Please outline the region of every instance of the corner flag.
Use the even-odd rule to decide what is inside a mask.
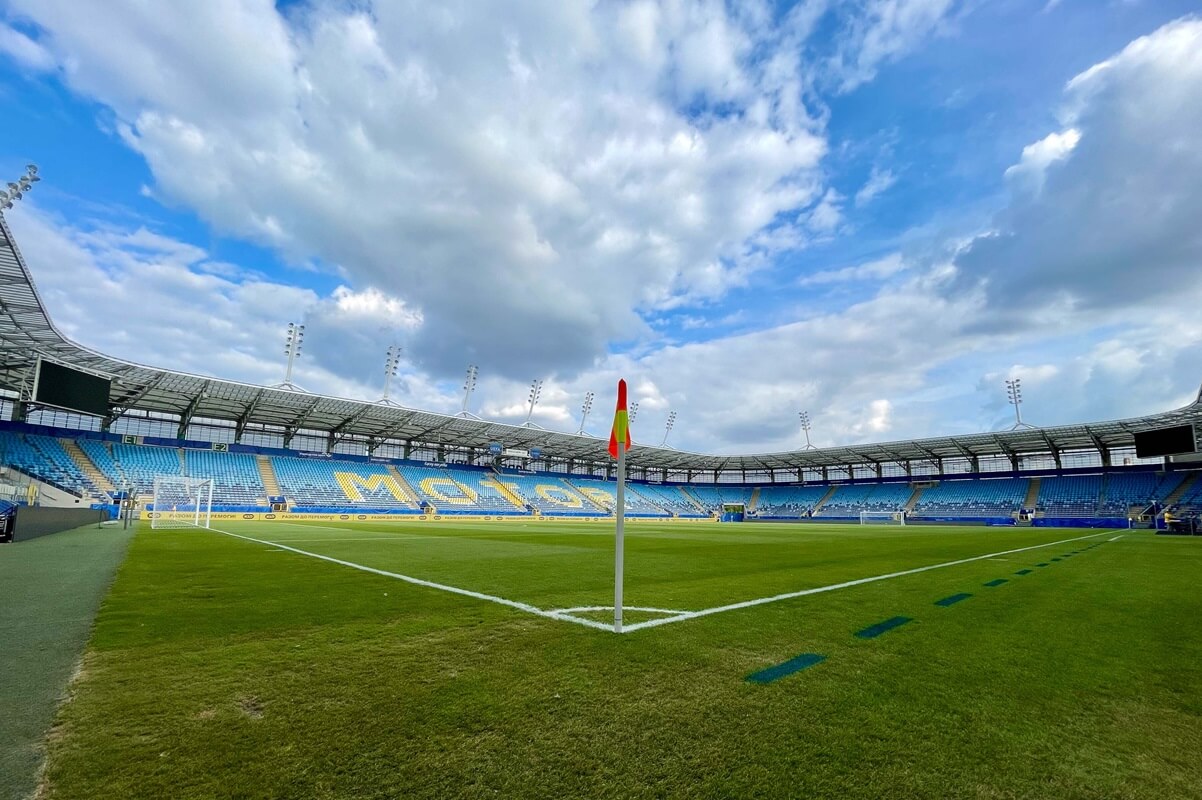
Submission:
[[[612,458],[619,459],[619,442],[623,442],[625,451],[629,451],[632,445],[629,428],[629,423],[627,405],[627,386],[625,380],[619,380],[617,403],[613,425],[610,438],[608,451]]]
[[[616,500],[614,513],[616,519],[615,542],[615,578],[614,601],[614,632],[621,633],[623,624],[622,611],[624,547],[625,478],[625,468],[626,454],[631,446],[627,405],[627,386],[625,380],[619,380],[616,410],[609,445],[609,454],[617,460],[616,471]]]

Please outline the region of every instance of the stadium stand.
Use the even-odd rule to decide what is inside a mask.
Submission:
[[[214,482],[214,496],[222,499],[222,505],[249,507],[260,507],[266,504],[266,490],[262,483],[254,457],[248,454],[226,453],[202,450],[185,450],[186,471],[189,476],[211,478]]]
[[[272,464],[281,489],[292,507],[301,511],[358,511],[377,508],[392,511],[418,511],[418,503],[397,482],[384,465],[330,460],[287,457],[273,457]]]
[[[112,480],[115,485],[128,485],[140,494],[149,495],[153,490],[155,476],[164,475],[180,475],[182,471],[181,451],[174,448],[116,443],[112,443],[113,460],[121,480]]]
[[[834,519],[859,518],[860,511],[896,511],[902,508],[913,494],[913,488],[907,483],[892,483],[888,484],[859,484],[838,486],[833,494],[814,515],[814,519]]]
[[[1098,507],[1098,516],[1111,517],[1125,517],[1134,509],[1140,512],[1154,503],[1162,503],[1182,482],[1185,476],[1180,473],[1162,473],[1141,472],[1137,473],[1118,473],[1105,476],[1103,497]]]
[[[763,487],[760,492],[758,505],[755,510],[757,518],[803,518],[809,515],[817,504],[829,492],[829,487],[825,485],[818,486],[775,486]]]
[[[1035,510],[1047,517],[1064,518],[1097,516],[1102,488],[1101,474],[1042,478]]]
[[[1030,483],[1026,478],[999,478],[989,479],[945,480],[932,487],[926,488],[910,513],[911,518],[947,518],[982,519],[1007,517],[1021,508]]]
[[[499,480],[512,487],[514,492],[530,507],[536,510],[541,514],[551,516],[595,516],[600,513],[595,505],[577,490],[558,478],[511,474],[498,475]]]
[[[614,508],[616,501],[616,484],[612,481],[584,478],[572,478],[570,484],[596,504],[608,509]],[[665,517],[670,516],[669,512],[654,503],[643,494],[633,490],[634,484],[628,482],[625,500],[626,514],[633,517]]]
[[[720,513],[724,504],[740,504],[749,505],[752,491],[749,487],[737,486],[693,485],[688,488],[694,494],[709,513]]]
[[[66,452],[56,438],[38,435],[4,431],[0,433],[0,457],[5,465],[12,466],[41,481],[77,495],[90,494],[100,496],[99,488],[90,485],[76,463]]]

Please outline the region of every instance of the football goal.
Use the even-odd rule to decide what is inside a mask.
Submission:
[[[900,525],[906,525],[905,512],[901,510],[891,511],[873,511],[861,510],[860,515],[860,525],[873,524]]]
[[[157,476],[154,481],[153,498],[149,509],[152,529],[210,528],[213,490],[213,479],[178,476]]]

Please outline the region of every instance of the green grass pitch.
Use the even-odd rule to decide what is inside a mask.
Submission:
[[[1141,532],[1033,529],[631,522],[627,533],[626,604],[677,613],[673,622],[618,635],[545,613],[612,604],[613,536],[607,524],[526,522],[505,523],[217,523],[225,532],[286,545],[290,550],[212,531],[139,531],[100,613],[70,700],[61,707],[50,744],[45,793],[57,798],[770,797],[1166,798],[1202,796],[1202,541]],[[686,619],[683,614],[992,554],[1000,555]],[[305,555],[298,551],[512,601],[508,606]],[[608,611],[571,611],[577,620],[604,621]],[[661,612],[631,612],[631,623],[668,618]]]

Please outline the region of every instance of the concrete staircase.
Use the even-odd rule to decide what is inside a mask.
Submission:
[[[912,494],[903,507],[904,512],[908,515],[912,512],[914,508],[918,503],[924,491],[924,487],[915,487]]]
[[[687,501],[697,509],[699,513],[706,514],[710,513],[697,497],[685,486],[680,486],[678,488]]]
[[[1188,474],[1181,484],[1166,497],[1163,503],[1164,506],[1171,506],[1176,504],[1184,494],[1186,494],[1198,479],[1200,473],[1195,471]]]
[[[837,486],[831,486],[828,490],[816,504],[811,511],[811,516],[816,515],[819,510],[827,503],[836,492]]]
[[[752,492],[746,509],[747,512],[752,512],[757,508],[760,498],[760,487],[755,487]]]
[[[526,509],[531,506],[524,498],[503,482],[504,475],[498,471],[494,469],[495,476],[490,485],[494,486],[499,492],[504,497],[516,507],[522,509]]]
[[[421,503],[417,492],[408,482],[394,465],[388,464],[386,469],[389,474],[394,480],[403,493],[407,495],[407,501],[411,503],[414,507],[420,507]]]
[[[282,491],[280,486],[272,464],[268,456],[260,454],[256,456],[256,463],[261,480],[268,497],[282,495]]]
[[[101,492],[111,495],[115,492],[116,488],[109,478],[100,470],[86,453],[81,449],[76,441],[69,439],[59,439],[62,447],[72,459],[86,478]]]
[[[1034,509],[1037,503],[1040,490],[1041,478],[1037,477],[1030,479],[1028,490],[1023,502],[1023,508]]]
[[[176,450],[180,467],[179,475],[186,476],[188,475],[186,458],[184,448],[180,448]]]
[[[582,490],[568,479],[564,478],[563,483],[567,485],[583,498],[587,503],[595,508],[602,513],[607,515],[615,512],[614,509],[604,505],[597,501],[587,493]]]

